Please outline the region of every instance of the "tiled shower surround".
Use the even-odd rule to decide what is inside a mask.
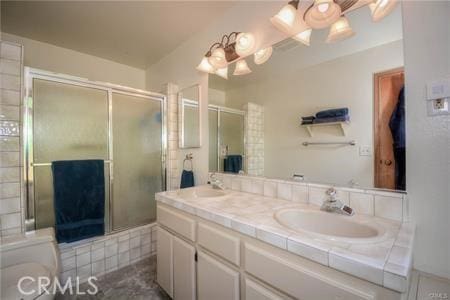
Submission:
[[[5,236],[22,232],[22,225],[21,178],[21,123],[21,98],[22,76],[22,46],[1,41],[0,44],[0,134],[0,236]]]
[[[332,186],[330,185],[282,180],[259,177],[244,176],[220,173],[216,173],[216,177],[223,181],[225,187],[233,190],[251,193],[293,201],[312,204],[320,206],[327,197],[326,190]],[[364,189],[341,187],[335,186],[338,198],[345,204],[354,209],[356,213],[363,214],[404,222],[409,221],[409,212],[408,201],[406,193],[401,193],[370,189]]]
[[[60,279],[64,282],[70,277],[73,281],[78,277],[81,282],[86,281],[89,276],[94,276],[98,277],[134,263],[153,255],[156,255],[156,223],[146,225],[116,233],[69,244],[59,244],[61,267]]]
[[[245,159],[247,174],[254,176],[260,176],[264,174],[264,108],[261,106],[250,102],[244,105],[243,110],[246,111],[245,120],[245,151],[246,161]]]

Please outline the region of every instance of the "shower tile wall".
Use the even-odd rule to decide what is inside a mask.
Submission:
[[[249,175],[258,176],[264,176],[264,109],[262,106],[248,102],[242,109],[246,111],[245,122],[245,145],[246,165],[246,169]]]
[[[164,88],[167,94],[167,123],[168,141],[167,154],[168,152],[166,163],[167,161],[167,170],[168,176],[167,189],[170,190],[178,189],[180,184],[180,177],[181,171],[178,164],[179,164],[178,155],[179,155],[178,140],[178,86],[170,83],[166,85],[165,84]]]
[[[21,103],[22,69],[23,64],[22,53],[22,46],[1,41],[0,44],[0,138],[0,236],[4,236],[21,232],[22,228],[21,175],[21,153],[20,149],[21,141]]]
[[[86,281],[89,276],[100,276],[111,272],[156,254],[156,232],[157,224],[153,223],[117,233],[81,241],[69,244],[59,244],[61,267],[60,279],[64,282],[70,277],[74,281],[78,276],[81,282]]]

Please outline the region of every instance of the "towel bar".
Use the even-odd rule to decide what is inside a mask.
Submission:
[[[303,146],[316,145],[347,145],[354,146],[356,145],[356,141],[352,140],[353,141],[341,142],[303,142],[302,144]]]

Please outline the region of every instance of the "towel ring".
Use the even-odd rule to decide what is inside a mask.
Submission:
[[[192,153],[188,153],[190,154],[186,154],[186,156],[184,160],[183,161],[183,169],[187,171],[193,171],[193,163],[192,161],[193,157]],[[190,164],[190,170],[186,168],[186,162],[189,162]]]

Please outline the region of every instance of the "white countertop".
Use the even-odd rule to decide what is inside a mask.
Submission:
[[[410,223],[404,223],[366,215],[342,216],[355,222],[364,223],[371,222],[383,227],[385,231],[383,238],[370,242],[361,242],[355,243],[347,241],[326,239],[308,232],[292,230],[278,223],[274,215],[278,210],[295,208],[319,211],[318,206],[254,194],[229,190],[225,190],[226,195],[222,197],[202,198],[190,196],[193,189],[212,189],[208,186],[201,186],[180,191],[169,191],[156,194],[157,201],[260,240],[321,264],[400,292],[405,292],[407,288],[412,266],[412,250],[415,226]]]

